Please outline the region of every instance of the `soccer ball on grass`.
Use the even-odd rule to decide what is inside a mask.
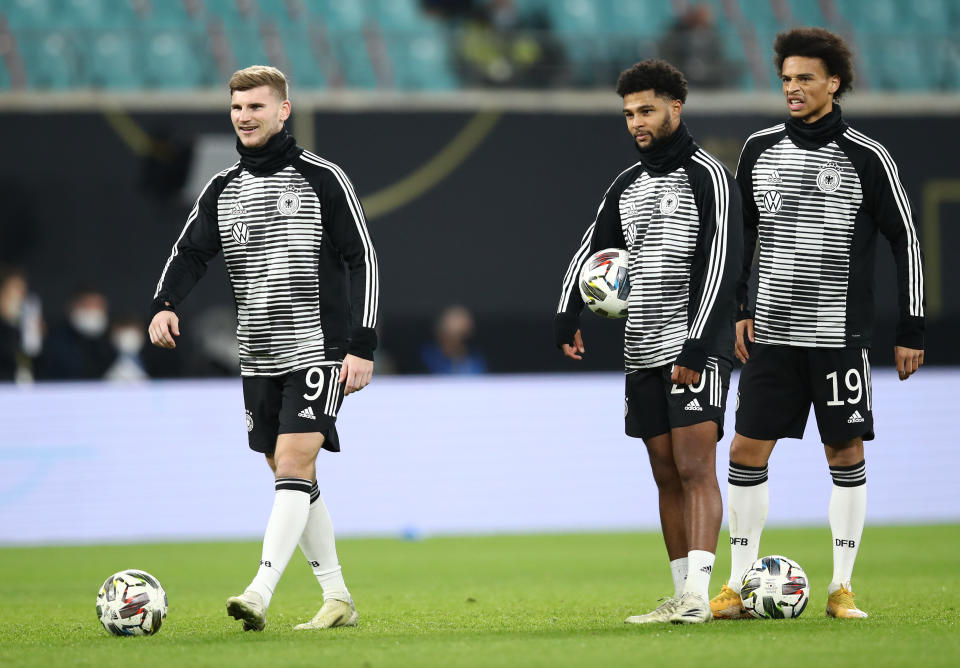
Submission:
[[[627,315],[630,287],[628,271],[628,252],[622,249],[611,248],[597,251],[588,259],[581,271],[578,283],[581,297],[590,310],[601,316],[609,318],[623,318]]]
[[[158,632],[167,614],[167,595],[157,579],[143,570],[124,570],[109,577],[103,584],[97,596],[96,609],[99,620],[106,630],[117,636],[142,635],[152,635]]]
[[[739,589],[743,606],[754,618],[771,619],[796,618],[804,611],[809,599],[809,582],[804,570],[794,561],[779,554],[762,558],[753,563],[744,574]]]

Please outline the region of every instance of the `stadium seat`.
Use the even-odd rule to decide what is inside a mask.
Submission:
[[[279,36],[286,49],[286,54],[290,64],[290,69],[287,73],[290,77],[292,85],[298,89],[323,89],[326,85],[326,74],[313,49],[309,29],[304,25],[292,25],[279,28]]]
[[[5,0],[3,8],[10,26],[15,29],[25,28],[30,29],[49,29],[53,26],[54,18],[53,8],[50,0]]]
[[[238,69],[259,64],[268,64],[269,60],[264,49],[259,27],[255,23],[251,24],[239,24],[225,25],[224,30]]]
[[[31,88],[48,89],[65,89],[78,84],[78,78],[75,66],[77,60],[76,51],[69,33],[62,31],[48,31],[32,30],[17,32],[18,46],[25,64],[28,83]],[[29,34],[29,39],[23,39],[24,34]]]
[[[100,31],[85,43],[86,71],[86,83],[95,88],[120,89],[133,89],[142,87],[143,83],[135,41],[131,33],[127,31],[111,31]]]
[[[212,85],[214,81],[212,60],[209,53],[197,53],[202,49],[194,48],[196,43],[205,44],[206,40],[203,34],[192,34],[181,31],[165,30],[151,34],[147,41],[144,71],[145,83],[151,87],[168,89],[198,87]]]
[[[306,4],[312,20],[318,21],[329,30],[339,32],[350,31],[357,32],[363,30],[368,22],[368,2],[364,0],[312,0]]]
[[[368,50],[365,36],[363,32],[349,31],[338,32],[330,31],[328,37],[335,60],[342,72],[345,86],[351,88],[369,89],[377,87],[378,79]]]
[[[956,20],[960,18],[960,5],[955,2],[950,3],[946,0],[912,0],[905,17],[907,23],[920,30],[932,30],[938,32],[950,31],[956,24]]]
[[[794,26],[783,26],[786,28],[798,26],[817,26],[824,27],[827,25],[820,7],[820,3],[807,0],[788,0],[788,4],[794,21]]]
[[[377,21],[384,32],[391,32],[414,31],[422,29],[430,25],[430,21],[420,10],[419,0],[374,0],[371,8]]]
[[[9,74],[3,61],[3,59],[0,59],[0,90],[9,90],[11,86],[11,80]]]
[[[782,27],[774,10],[771,0],[739,0],[741,10],[746,19],[751,26],[758,31],[775,32]]]
[[[552,27],[556,32],[568,34],[590,34],[595,35],[604,28],[605,22],[601,5],[590,0],[558,0],[550,2],[547,6]]]
[[[208,19],[216,17],[220,19],[227,27],[234,26],[242,26],[254,22],[256,18],[255,7],[255,3],[248,3],[243,6],[248,7],[251,11],[247,13],[241,13],[241,7],[236,0],[204,0],[204,5]],[[283,4],[281,1],[275,4]]]
[[[155,0],[149,4],[149,11],[139,17],[141,22],[149,26],[156,26],[166,28],[182,28],[202,23],[203,13],[189,14],[183,0]]]
[[[653,2],[649,3],[641,3],[634,0],[610,0],[605,6],[604,17],[606,31],[614,35],[623,35],[648,37],[657,37],[669,30],[675,19],[674,13],[670,3]]]
[[[393,85],[400,90],[450,90],[456,87],[456,81],[451,68],[451,57],[445,35],[438,30],[423,30],[413,34],[386,35],[385,40],[393,74]]]
[[[107,29],[120,29],[132,26],[137,22],[136,13],[128,0],[60,0],[55,6],[55,25],[66,28],[94,29],[98,30]]]
[[[570,64],[571,82],[576,85],[591,85],[609,77],[613,69],[615,56],[611,53],[612,45],[607,41],[598,38],[598,33],[602,32],[606,22],[602,12],[602,6],[589,0],[558,0],[547,4],[548,17],[554,33],[562,42],[564,51]]]
[[[260,20],[271,20],[281,27],[287,27],[299,22],[299,18],[291,14],[291,6],[288,2],[273,0],[260,0],[257,5]]]
[[[937,62],[939,58],[924,58],[933,52],[928,43],[923,50],[919,48],[916,39],[910,36],[878,39],[873,34],[860,32],[857,37],[863,57],[860,63],[867,68],[867,74],[872,88],[901,92],[906,91],[934,90],[939,87],[942,63]]]
[[[775,69],[773,61],[773,45],[776,35],[779,31],[778,27],[772,26],[765,29],[760,29],[756,30],[757,41],[760,63],[763,69],[764,77],[763,84],[758,83],[758,89],[762,92],[782,92],[782,84],[779,72]]]
[[[865,3],[860,0],[835,0],[836,5],[843,17],[860,31],[869,33],[888,34],[902,32],[904,28],[903,19],[906,13],[901,11],[902,3],[897,0],[875,0]]]

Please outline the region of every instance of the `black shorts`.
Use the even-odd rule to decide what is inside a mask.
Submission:
[[[776,440],[782,438],[802,438],[812,402],[822,442],[828,445],[840,443],[858,437],[868,440],[874,439],[872,408],[871,376],[868,350],[864,348],[807,348],[760,344],[752,344],[750,356],[741,373],[738,392],[736,418],[736,433],[746,437],[761,440]]]
[[[275,451],[278,434],[320,432],[325,436],[323,448],[332,452],[340,452],[339,440],[335,426],[337,412],[343,400],[344,384],[339,382],[341,362],[323,363],[277,376],[251,376],[242,378],[249,446],[254,451],[269,454]]]
[[[677,386],[671,380],[672,364],[654,368],[630,371],[626,376],[625,403],[625,431],[628,436],[639,438],[651,438],[668,432],[674,428],[689,426],[711,420],[718,424],[718,441],[722,438],[725,407],[732,363],[722,358],[709,357],[699,384]]]

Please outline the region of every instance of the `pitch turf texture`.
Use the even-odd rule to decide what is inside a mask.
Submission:
[[[434,538],[418,541],[383,539],[343,540],[339,546],[347,580],[362,615],[357,628],[297,633],[291,626],[312,617],[319,604],[319,587],[298,551],[276,593],[264,633],[245,633],[225,614],[224,599],[245,587],[259,558],[258,542],[25,548],[0,548],[0,666],[354,666],[376,668],[388,666],[730,666],[743,665],[960,666],[960,563],[960,526],[867,527],[854,581],[859,604],[872,615],[868,620],[839,621],[825,618],[826,586],[831,575],[830,535],[826,529],[770,530],[764,534],[763,551],[784,553],[803,564],[813,584],[811,602],[800,620],[717,622],[698,626],[624,625],[623,618],[652,608],[671,587],[659,534],[596,534]],[[159,634],[152,637],[110,637],[95,618],[94,603],[99,586],[110,573],[127,568],[142,568],[158,577],[169,595],[169,615]],[[712,588],[716,591],[730,564],[724,533]]]

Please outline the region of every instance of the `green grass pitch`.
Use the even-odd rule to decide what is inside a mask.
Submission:
[[[802,563],[812,582],[811,602],[800,620],[719,622],[698,626],[655,625],[638,627],[622,624],[627,615],[648,611],[671,588],[663,545],[658,533],[543,535],[432,538],[419,541],[384,539],[342,540],[338,545],[347,580],[361,613],[359,628],[296,633],[291,626],[312,616],[320,603],[320,589],[298,551],[276,593],[264,633],[245,633],[224,613],[224,598],[241,591],[253,574],[260,555],[258,542],[23,548],[0,548],[0,666],[357,666],[363,668],[394,666],[754,666],[960,666],[960,625],[958,621],[960,526],[867,527],[854,581],[858,603],[872,615],[868,620],[842,621],[824,618],[826,589],[831,573],[830,533],[827,529],[767,530],[763,540],[763,553],[782,553]],[[143,568],[159,578],[169,594],[169,615],[158,636],[118,638],[107,635],[95,617],[94,602],[99,585],[109,574],[125,568]],[[723,533],[711,591],[716,591],[729,568],[728,537]]]

